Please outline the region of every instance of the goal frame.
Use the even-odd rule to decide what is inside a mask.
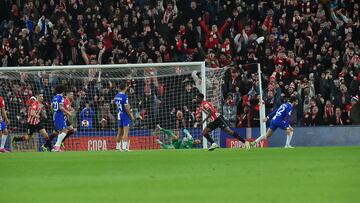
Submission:
[[[66,70],[72,70],[93,69],[99,69],[122,68],[135,68],[164,67],[168,67],[185,66],[190,68],[195,67],[200,68],[201,72],[201,91],[205,99],[207,99],[206,90],[206,66],[205,61],[198,61],[194,62],[180,62],[158,63],[131,64],[111,64],[89,65],[72,65],[50,66],[33,66],[11,67],[1,67],[0,72],[10,72],[33,71],[43,71]],[[259,91],[260,97],[260,136],[265,136],[266,132],[266,124],[262,121],[265,116],[265,104],[263,99],[262,80],[262,76],[261,67],[260,63],[256,63],[259,80],[260,92]],[[203,148],[206,149],[207,147],[207,141],[205,137],[203,137]],[[201,125],[203,130],[206,126],[206,121]],[[206,118],[205,113],[203,113],[203,118]]]

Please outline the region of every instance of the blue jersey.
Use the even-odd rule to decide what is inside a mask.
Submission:
[[[289,127],[290,121],[290,116],[293,108],[291,103],[289,102],[282,104],[279,108],[275,110],[267,116],[272,119],[271,123],[272,122],[279,124],[284,124],[284,127]]]
[[[114,99],[117,108],[118,114],[118,120],[129,119],[131,119],[130,118],[127,112],[126,113],[125,105],[128,105],[128,97],[125,93],[121,92],[117,94]]]
[[[57,130],[61,130],[65,128],[67,128],[65,118],[64,112],[60,110],[60,107],[62,107],[64,103],[64,98],[62,95],[58,94],[54,96],[52,100],[52,107],[54,112],[53,117],[53,119],[56,131]]]

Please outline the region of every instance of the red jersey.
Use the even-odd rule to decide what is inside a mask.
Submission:
[[[3,108],[5,108],[5,102],[3,98],[3,97],[0,96],[0,109]],[[2,122],[3,121],[2,114],[0,111],[0,122]]]
[[[71,101],[67,98],[65,96],[64,103],[64,108],[69,111],[71,110]]]
[[[211,114],[210,118],[211,122],[215,121],[220,115],[220,112],[219,114],[217,110],[213,105],[213,104],[207,101],[202,101],[200,106],[201,110],[206,112],[210,110],[211,110]]]
[[[32,125],[36,125],[40,123],[41,120],[40,119],[41,114],[44,109],[44,106],[40,103],[38,101],[34,101],[31,105],[28,112],[28,118],[27,120],[28,124]],[[32,116],[31,113],[33,111],[35,111],[35,116]]]
[[[68,111],[71,111],[71,101],[67,98],[65,97],[64,101],[64,105],[63,103],[65,109]],[[67,118],[66,115],[65,118]]]

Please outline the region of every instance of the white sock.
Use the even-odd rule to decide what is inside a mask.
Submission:
[[[121,142],[117,142],[116,145],[116,150],[121,150]]]
[[[66,133],[62,132],[62,133],[58,135],[57,141],[55,145],[56,147],[60,147],[61,144],[66,135]]]
[[[290,132],[289,136],[288,134],[287,137],[286,142],[286,146],[289,146],[293,135],[293,132]]]
[[[127,141],[124,141],[123,139],[122,143],[122,147],[125,151],[127,148]]]
[[[1,147],[0,148],[4,148],[5,146],[6,140],[8,135],[2,135],[1,140]]]
[[[258,143],[267,137],[265,136],[267,135],[262,135],[256,139],[255,142]]]

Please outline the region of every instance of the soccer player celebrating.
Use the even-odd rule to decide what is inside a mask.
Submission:
[[[52,147],[51,145],[52,145],[48,135],[42,123],[42,120],[47,118],[44,105],[42,103],[44,98],[43,94],[39,93],[35,95],[37,96],[31,98],[32,102],[30,106],[28,111],[27,124],[27,135],[19,137],[14,137],[13,141],[29,141],[32,136],[34,132],[38,132],[43,136],[45,140],[45,144],[43,145],[42,146],[43,151],[51,151]]]
[[[114,101],[116,105],[118,112],[117,119],[118,117],[118,131],[116,143],[116,150],[120,151],[125,150],[123,151],[127,151],[129,150],[128,141],[128,136],[130,123],[131,121],[135,121],[135,117],[134,117],[129,104],[128,101],[128,97],[126,93],[128,87],[125,83],[121,83],[119,86],[119,93],[115,96]]]
[[[246,149],[249,149],[249,142],[244,139],[240,137],[238,133],[230,129],[229,125],[228,124],[223,117],[210,102],[204,100],[204,95],[200,93],[196,96],[196,101],[200,106],[201,111],[206,112],[207,116],[204,120],[199,123],[199,127],[201,124],[209,119],[210,121],[203,131],[202,130],[202,134],[207,140],[207,141],[211,143],[211,145],[208,150],[212,151],[219,147],[210,136],[209,133],[214,130],[218,128],[220,128],[226,132],[228,134],[234,137],[240,141],[245,144]]]
[[[272,136],[273,132],[278,128],[285,130],[286,130],[287,136],[285,147],[286,148],[293,148],[290,144],[293,134],[293,129],[290,125],[290,118],[293,107],[296,107],[298,104],[298,100],[295,96],[291,96],[289,102],[283,104],[277,109],[270,113],[267,117],[263,119],[263,122],[267,122],[270,118],[271,119],[269,128],[265,136],[261,136],[251,143],[253,147],[262,140]]]
[[[1,139],[0,152],[9,152],[9,151],[5,149],[5,145],[7,138],[7,137],[9,134],[8,130],[7,129],[7,124],[8,126],[10,122],[7,116],[7,114],[5,108],[5,102],[3,98],[3,97],[0,96],[0,108],[1,112],[0,119],[0,135]]]
[[[69,117],[71,116],[71,112],[70,112],[64,108],[64,97],[63,95],[65,91],[64,89],[65,89],[62,85],[58,85],[55,89],[57,95],[54,96],[51,103],[52,109],[54,112],[53,120],[55,128],[56,131],[60,133],[57,138],[57,141],[54,147],[53,151],[57,152],[61,151],[60,147],[63,140],[68,132],[65,116]]]

